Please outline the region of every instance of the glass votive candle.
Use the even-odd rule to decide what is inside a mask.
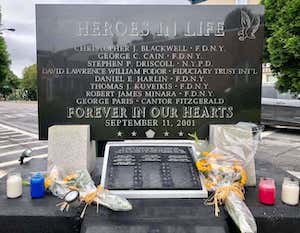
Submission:
[[[299,202],[299,182],[298,180],[287,177],[285,177],[283,181],[282,188],[281,199],[283,203],[290,205],[297,205]]]
[[[33,175],[30,180],[30,188],[31,198],[41,198],[45,196],[45,192],[44,179],[43,175],[41,173],[37,173]]]
[[[276,200],[276,193],[275,180],[271,178],[261,178],[259,184],[259,201],[264,204],[270,205],[274,205]]]
[[[7,177],[6,188],[6,193],[8,198],[17,198],[21,196],[22,194],[22,178],[20,173],[14,172],[13,173],[9,173]]]

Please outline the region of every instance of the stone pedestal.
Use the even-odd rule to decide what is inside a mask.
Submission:
[[[86,169],[90,172],[94,171],[95,166],[96,156],[96,142],[90,140],[90,125],[56,125],[49,128],[48,143],[48,168],[55,165],[63,169],[67,172],[70,172],[82,169]]]
[[[250,127],[244,127],[236,125],[223,125],[220,124],[216,125],[210,125],[209,132],[209,138],[210,144],[216,147],[222,151],[230,151],[234,146],[236,152],[240,151],[240,154],[244,154],[246,158],[247,164],[245,168],[247,173],[247,179],[246,186],[256,186],[256,179],[255,162],[254,158],[255,157],[251,158],[255,152],[254,147],[254,143],[253,139],[252,130]],[[229,136],[232,141],[228,141],[228,136]],[[243,141],[243,144],[239,143]],[[227,134],[227,139],[226,137]]]

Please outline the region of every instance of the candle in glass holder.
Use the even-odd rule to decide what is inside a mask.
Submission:
[[[17,198],[21,196],[22,194],[22,178],[20,173],[9,173],[7,179],[6,187],[7,195],[8,198]]]
[[[276,193],[275,180],[271,178],[261,178],[259,184],[259,201],[264,204],[270,205],[274,205],[276,200]]]
[[[290,205],[297,205],[299,201],[299,181],[297,180],[286,177],[285,177],[282,185],[282,189],[281,198],[283,203]]]
[[[30,187],[31,197],[34,198],[40,198],[44,197],[45,193],[44,178],[42,174],[38,173],[37,173],[33,175],[30,180]]]

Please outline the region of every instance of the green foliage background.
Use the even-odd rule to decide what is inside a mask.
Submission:
[[[0,36],[0,94],[3,98],[8,99],[22,99],[37,100],[37,67],[35,64],[24,68],[23,73],[23,79],[19,79],[10,69],[10,65],[11,63],[4,38]]]
[[[0,93],[5,97],[13,93],[14,90],[19,88],[21,81],[10,69],[7,73],[5,79],[0,82]]]
[[[271,63],[271,68],[278,79],[277,88],[282,91],[290,91],[299,94],[300,92],[300,0],[262,0],[262,2],[265,6],[265,36],[266,44],[265,42],[264,60]]]
[[[10,59],[9,58],[9,53],[8,55],[6,44],[3,37],[1,35],[0,38],[0,83],[6,78],[9,72],[9,66],[11,63]]]
[[[35,64],[32,65],[24,68],[23,73],[23,77],[21,86],[26,92],[27,97],[31,100],[36,100],[37,98],[37,65]]]
[[[11,71],[9,67],[11,63],[8,52],[7,51],[7,47],[3,37],[1,35],[0,38],[0,94],[5,98],[13,92],[13,90],[17,89],[19,87],[20,83],[20,79]]]

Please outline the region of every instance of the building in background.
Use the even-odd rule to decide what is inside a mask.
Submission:
[[[267,63],[262,65],[262,83],[265,84],[272,84],[276,83],[277,79],[276,78],[273,74],[271,70],[271,66],[270,63]]]

